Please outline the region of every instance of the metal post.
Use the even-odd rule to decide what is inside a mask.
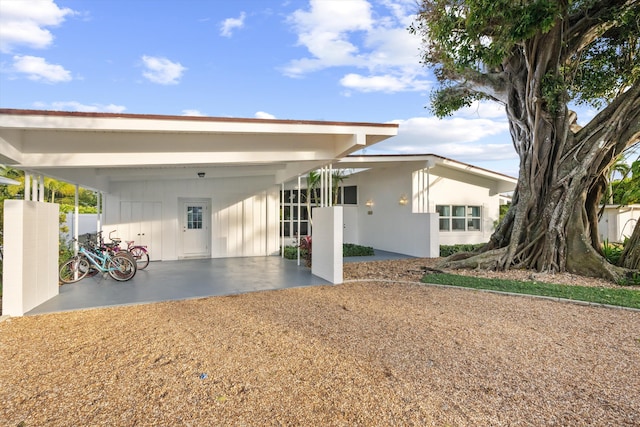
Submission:
[[[79,247],[78,240],[79,236],[78,231],[79,233],[79,187],[76,183],[75,188],[75,192],[74,215],[74,255],[77,255]]]
[[[37,201],[38,199],[38,176],[33,176],[32,179],[32,185],[31,200],[33,201]]]
[[[285,207],[284,204],[285,200],[284,195],[284,182],[281,183],[281,195],[279,204],[280,210],[279,218],[280,234],[281,257],[284,258],[285,247],[284,230],[284,211]]]
[[[45,201],[44,196],[44,179],[42,175],[40,175],[39,178],[39,194],[38,201],[43,202]]]
[[[300,246],[301,242],[300,217],[300,213],[301,191],[301,177],[302,176],[298,175],[297,190],[298,191],[297,196],[297,234],[298,238],[297,247],[297,265],[300,266]]]
[[[25,201],[29,201],[31,197],[30,194],[31,184],[30,180],[31,180],[31,174],[25,171],[24,178],[24,199]]]

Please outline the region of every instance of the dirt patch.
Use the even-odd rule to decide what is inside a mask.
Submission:
[[[546,425],[640,425],[640,312],[594,307],[460,289],[432,287],[409,283],[425,261],[413,260],[408,262],[345,264],[345,278],[365,278],[374,274],[387,282],[368,281],[230,296],[14,318],[0,324],[0,417],[8,425],[157,425],[327,425],[336,426],[373,425],[531,426]]]

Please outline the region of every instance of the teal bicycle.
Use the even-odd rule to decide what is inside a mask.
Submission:
[[[59,272],[59,280],[63,283],[73,283],[83,279],[88,275],[92,275],[98,272],[107,273],[114,279],[118,281],[125,281],[129,280],[135,276],[137,269],[135,260],[128,252],[121,252],[103,251],[94,243],[90,240],[83,244],[79,242],[79,253],[61,265]]]

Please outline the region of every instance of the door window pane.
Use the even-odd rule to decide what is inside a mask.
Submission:
[[[187,206],[187,229],[202,229],[203,225],[202,206]]]

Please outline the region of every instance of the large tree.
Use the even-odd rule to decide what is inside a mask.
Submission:
[[[448,261],[452,267],[524,268],[553,272],[567,271],[585,275],[617,280],[626,272],[606,262],[601,255],[597,227],[598,205],[606,188],[609,169],[624,150],[640,141],[640,0],[422,0],[415,24],[409,29],[423,36],[423,62],[433,68],[440,85],[432,94],[431,108],[439,116],[445,116],[477,100],[492,100],[505,105],[513,144],[520,159],[518,182],[510,209],[482,252],[464,260]],[[599,111],[585,127],[578,126],[576,114],[568,108],[573,104],[591,104]]]

